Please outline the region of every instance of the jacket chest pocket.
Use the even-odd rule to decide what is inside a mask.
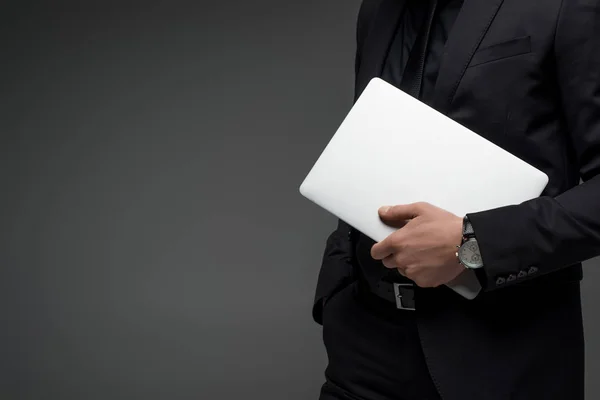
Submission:
[[[469,65],[469,68],[488,63],[512,57],[530,53],[531,51],[531,41],[530,36],[524,36],[501,42],[479,48],[474,54]]]

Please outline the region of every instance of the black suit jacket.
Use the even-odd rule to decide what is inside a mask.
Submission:
[[[583,399],[583,334],[579,285],[582,275],[581,262],[600,254],[600,0],[466,0],[447,42],[436,86],[433,107],[548,174],[549,183],[540,197],[517,205],[468,214],[472,222],[486,267],[477,274],[485,290],[473,301],[464,300],[445,287],[418,290],[416,298],[420,335],[430,371],[444,399]],[[357,33],[355,100],[373,77],[379,76],[398,20],[406,0],[364,0],[359,11]],[[344,221],[339,221],[337,229],[328,237],[316,291],[313,317],[319,324],[325,301],[358,277],[352,230]],[[457,162],[468,162],[468,154],[457,154]]]

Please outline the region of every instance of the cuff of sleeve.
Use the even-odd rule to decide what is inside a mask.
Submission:
[[[477,240],[484,266],[476,270],[475,273],[484,291],[489,291],[519,283],[533,276],[539,271],[533,263],[532,251],[527,234],[528,219],[527,208],[523,203],[519,205],[513,205],[467,214],[473,228],[474,234]]]

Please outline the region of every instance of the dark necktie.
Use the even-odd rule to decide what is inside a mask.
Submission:
[[[438,0],[419,0],[427,3],[424,23],[421,28],[412,49],[403,74],[402,80],[400,84],[400,88],[415,98],[420,98],[422,86],[423,74],[429,39]]]

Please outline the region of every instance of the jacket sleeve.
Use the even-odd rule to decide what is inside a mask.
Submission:
[[[543,196],[515,205],[467,214],[470,218],[485,266],[476,273],[485,290],[491,290],[547,274],[600,255],[600,0],[564,0],[557,23],[554,51],[557,83],[567,132],[583,183],[570,189],[555,197]]]

